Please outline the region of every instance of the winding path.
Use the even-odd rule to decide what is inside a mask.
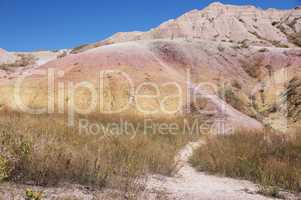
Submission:
[[[153,194],[151,198],[158,199],[158,194],[164,194],[166,199],[179,200],[271,200],[272,198],[265,197],[261,195],[257,194],[258,186],[248,181],[238,180],[222,177],[212,176],[205,173],[198,172],[193,168],[190,165],[188,161],[194,150],[204,144],[203,139],[198,142],[190,143],[183,148],[176,157],[177,169],[173,177],[165,177],[157,175],[151,176],[148,182],[147,191],[152,194]]]

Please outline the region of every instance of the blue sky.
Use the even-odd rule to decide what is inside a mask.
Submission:
[[[56,49],[73,47],[82,44],[89,43],[101,40],[119,31],[133,31],[135,30],[144,31],[157,26],[168,19],[175,18],[188,11],[194,9],[201,9],[205,7],[213,1],[207,0],[140,0],[40,0],[0,0],[0,47],[4,48],[11,51],[25,51],[47,49]],[[220,0],[221,3],[242,5],[251,4],[263,8],[268,8],[270,7],[282,9],[293,8],[301,4],[301,0]]]

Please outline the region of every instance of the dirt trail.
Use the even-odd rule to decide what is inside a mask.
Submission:
[[[250,182],[228,178],[213,176],[198,172],[193,168],[190,165],[188,161],[194,150],[204,144],[203,140],[187,144],[178,154],[176,157],[177,169],[172,177],[167,177],[159,175],[153,175],[149,177],[146,190],[139,199],[156,200],[272,200],[272,198],[265,197],[257,194],[258,186]],[[102,200],[124,199],[119,197],[118,191],[107,190],[101,191],[93,191],[86,187],[78,185],[74,185],[64,184],[56,188],[49,187],[49,188],[36,187],[23,185],[18,185],[11,183],[2,183],[0,186],[0,197],[9,200],[24,200],[24,190],[31,187],[34,191],[43,191],[44,200],[65,199],[96,200]]]
[[[268,200],[273,198],[265,197],[257,194],[258,186],[250,182],[241,180],[237,180],[229,178],[213,176],[204,173],[198,172],[193,168],[190,165],[188,161],[194,150],[204,144],[203,139],[198,142],[190,143],[181,150],[176,158],[178,163],[176,172],[173,177],[151,176],[148,183],[147,191],[151,193],[153,199],[160,199],[159,194],[163,194],[164,198],[175,200]]]

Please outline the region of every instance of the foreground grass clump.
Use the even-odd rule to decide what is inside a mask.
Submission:
[[[3,179],[7,178],[8,174],[8,162],[6,158],[4,156],[0,155],[0,181],[5,180]]]
[[[40,192],[36,192],[29,189],[27,189],[25,193],[25,200],[42,200],[42,193]]]
[[[174,167],[174,158],[179,149],[191,139],[191,135],[175,134],[168,134],[164,135],[156,134],[138,134],[134,137],[124,134],[116,136],[91,135],[79,134],[77,128],[68,128],[65,124],[64,119],[56,116],[39,116],[35,117],[31,116],[17,114],[7,115],[0,115],[0,143],[14,158],[15,162],[7,174],[8,180],[25,183],[30,182],[36,185],[46,186],[47,185],[54,185],[64,182],[76,183],[100,188],[107,187],[124,191],[139,190],[145,180],[145,175],[149,173],[158,173],[166,175],[170,175]],[[94,116],[90,119],[96,121],[103,120]]]
[[[254,132],[250,131],[237,131],[235,134],[231,135],[211,137],[207,138],[206,144],[196,151],[191,159],[192,165],[201,171],[207,171],[231,177],[247,179],[255,182],[267,187],[276,187],[285,189],[296,192],[301,192],[301,131],[297,132],[288,136],[282,135],[278,135],[269,131],[258,131]]]

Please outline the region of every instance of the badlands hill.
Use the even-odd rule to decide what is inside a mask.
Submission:
[[[182,115],[188,110],[197,115],[200,110],[214,109],[213,119],[224,115],[232,126],[261,127],[259,121],[274,126],[275,122],[271,120],[284,113],[277,111],[283,109],[283,102],[280,97],[287,89],[287,83],[300,74],[301,60],[300,38],[301,24],[301,9],[297,8],[292,10],[258,9],[252,6],[234,6],[215,3],[202,10],[193,10],[176,19],[163,23],[158,27],[147,32],[118,33],[107,39],[94,44],[82,46],[69,51],[47,52],[41,57],[41,53],[37,52],[26,54],[41,62],[30,63],[25,66],[12,66],[5,63],[2,69],[6,75],[1,78],[0,92],[5,95],[0,96],[0,104],[3,109],[9,109],[20,110],[14,94],[14,83],[23,75],[27,76],[21,87],[21,97],[25,104],[35,108],[46,107],[49,100],[47,75],[42,75],[36,70],[44,70],[53,69],[61,71],[54,79],[54,112],[58,112],[74,104],[81,108],[87,108],[91,103],[91,95],[88,90],[80,89],[74,94],[67,93],[67,82],[79,83],[83,81],[89,81],[100,94],[96,99],[96,107],[92,112],[118,111],[130,102],[129,106],[122,113],[128,115],[146,115],[137,108],[138,103],[143,110],[147,110],[149,115],[165,116]],[[155,98],[135,98],[135,93],[131,92],[131,84],[136,89],[144,83],[153,83],[159,86],[160,94]],[[148,84],[141,89],[139,93],[156,95],[156,90]],[[166,99],[167,96],[177,94],[179,88],[185,92],[181,94],[181,98],[176,97]],[[187,91],[196,94],[196,99],[192,100],[185,95]],[[112,69],[115,73],[106,72],[99,83],[100,72]],[[59,88],[58,83],[65,83],[66,88]],[[171,85],[166,83],[176,83],[180,88]],[[20,56],[20,54],[10,53],[11,56]],[[212,113],[206,115],[212,117]]]
[[[176,19],[173,19],[163,23],[158,27],[146,32],[120,32],[105,40],[96,43],[92,45],[83,46],[82,50],[105,45],[123,42],[141,40],[161,39],[190,38],[199,39],[222,42],[229,42],[249,44],[260,46],[281,47],[300,47],[301,45],[300,35],[301,27],[301,8],[299,7],[292,10],[283,10],[269,9],[265,10],[259,9],[253,6],[241,6],[227,5],[217,2],[211,4],[206,8],[202,10],[193,10],[183,15]]]

